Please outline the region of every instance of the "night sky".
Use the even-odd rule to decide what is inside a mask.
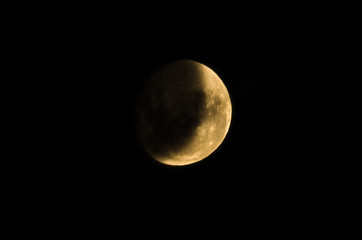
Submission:
[[[191,216],[195,213],[222,214],[234,214],[242,222],[252,225],[261,221],[284,222],[308,208],[307,200],[303,195],[303,175],[308,163],[301,158],[298,136],[301,130],[296,121],[295,106],[292,100],[297,86],[303,82],[303,40],[297,6],[285,6],[290,10],[281,10],[278,6],[250,9],[243,5],[199,4],[172,4],[160,1],[149,3],[135,1],[128,4],[113,6],[91,6],[76,10],[65,39],[70,55],[64,68],[72,68],[74,82],[69,83],[69,111],[66,148],[67,157],[63,164],[67,166],[59,195],[68,211],[85,219],[100,216],[109,219],[117,219],[121,216],[143,216],[149,214],[182,214]],[[219,75],[228,89],[232,104],[232,119],[229,131],[223,143],[213,154],[199,163],[182,167],[169,167],[156,162],[146,155],[140,146],[135,135],[134,110],[137,95],[150,73],[164,64],[177,59],[191,59],[207,65]]]

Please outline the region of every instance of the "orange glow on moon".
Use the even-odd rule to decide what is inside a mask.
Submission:
[[[215,151],[223,141],[229,129],[232,115],[232,109],[230,97],[226,87],[218,75],[208,67],[203,64],[190,60],[178,60],[163,67],[150,78],[140,96],[140,103],[138,109],[138,119],[137,127],[142,144],[147,153],[157,161],[167,165],[178,166],[188,165],[203,160]]]

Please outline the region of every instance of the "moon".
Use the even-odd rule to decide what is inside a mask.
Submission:
[[[200,161],[207,157],[217,149],[223,141],[229,129],[231,120],[232,110],[231,102],[229,94],[223,82],[220,78],[213,70],[201,63],[191,60],[177,60],[165,65],[152,74],[145,84],[139,95],[136,111],[136,127],[140,141],[145,151],[154,159],[163,164],[175,166],[180,166],[192,164]]]

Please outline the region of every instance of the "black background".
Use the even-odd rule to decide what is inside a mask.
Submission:
[[[318,190],[310,187],[313,174],[312,162],[307,159],[303,152],[308,146],[301,136],[304,130],[302,123],[305,119],[301,114],[300,99],[296,99],[305,78],[304,67],[307,58],[304,51],[304,19],[300,6],[250,6],[203,3],[168,3],[164,1],[147,2],[136,1],[112,6],[97,5],[77,7],[59,23],[64,34],[59,34],[66,59],[62,64],[67,91],[64,97],[66,115],[62,116],[65,139],[62,145],[58,169],[65,170],[59,179],[54,204],[65,211],[69,217],[81,222],[107,221],[118,222],[126,219],[132,223],[153,221],[155,216],[161,216],[161,225],[184,215],[195,222],[221,215],[217,220],[236,219],[235,223],[257,229],[260,224],[291,227],[307,215],[312,205],[312,197],[307,192]],[[212,68],[224,82],[231,97],[233,112],[230,130],[221,146],[205,160],[189,166],[171,167],[157,163],[144,153],[135,136],[134,107],[138,92],[149,74],[157,68],[170,61],[181,58],[198,61]]]

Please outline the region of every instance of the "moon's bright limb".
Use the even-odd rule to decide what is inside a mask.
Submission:
[[[137,124],[138,132],[142,143],[147,153],[156,160],[164,164],[178,166],[191,164],[199,161],[205,158],[215,151],[223,141],[228,131],[230,125],[232,112],[231,101],[227,90],[223,82],[215,72],[203,64],[190,60],[179,60],[171,63],[160,69],[149,79],[140,95],[137,112],[138,119]]]

